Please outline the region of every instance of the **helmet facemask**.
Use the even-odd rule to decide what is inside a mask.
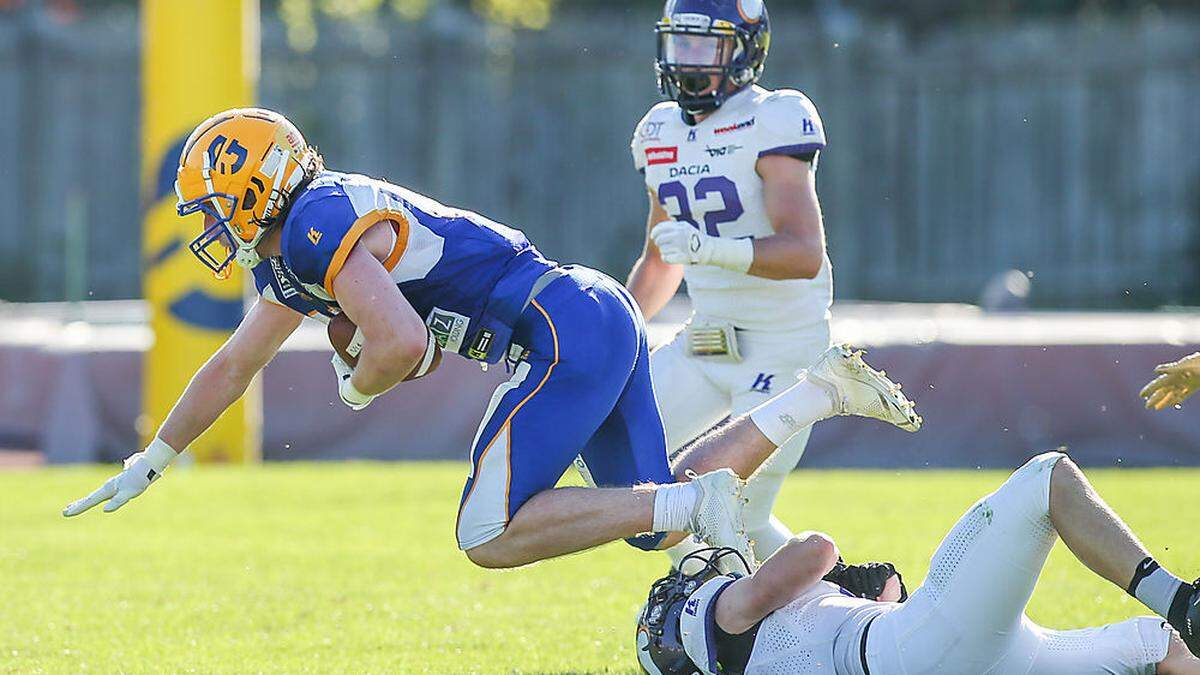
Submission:
[[[664,95],[678,102],[685,112],[693,116],[714,112],[731,96],[757,81],[761,74],[769,43],[769,33],[762,31],[755,32],[699,14],[683,14],[662,19],[657,25],[658,51],[656,66],[660,89]]]
[[[233,269],[229,266],[238,258],[241,241],[229,224],[238,203],[238,198],[231,195],[219,193],[211,193],[196,199],[184,202],[181,195],[177,210],[178,214],[182,217],[198,213],[202,213],[213,221],[189,245],[189,250],[220,279],[228,278]]]

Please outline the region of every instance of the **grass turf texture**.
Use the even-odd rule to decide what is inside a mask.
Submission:
[[[668,568],[664,558],[620,544],[515,571],[493,572],[475,569],[455,547],[452,530],[465,467],[448,463],[285,465],[243,469],[224,467],[174,471],[114,516],[95,510],[70,521],[58,515],[63,505],[93,489],[111,473],[111,467],[0,473],[0,673],[153,672],[394,672],[501,673],[634,672],[632,621],[651,581]],[[895,561],[912,584],[919,581],[939,540],[968,505],[1004,480],[1005,472],[800,472],[786,486],[777,512],[793,527],[820,529],[835,535],[848,559],[883,558]],[[1163,564],[1182,573],[1200,572],[1200,548],[1175,507],[1195,499],[1200,473],[1193,470],[1093,471],[1098,489],[1131,524]],[[1029,611],[1039,623],[1065,628],[1118,620],[1146,612],[1138,603],[1092,576],[1058,544]]]

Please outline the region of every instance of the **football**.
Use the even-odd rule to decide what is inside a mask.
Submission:
[[[338,314],[329,321],[327,328],[328,339],[335,352],[351,367],[356,367],[363,343],[363,337],[356,324],[345,314]]]
[[[330,344],[338,355],[351,367],[356,367],[363,344],[364,339],[356,324],[345,314],[339,314],[331,319],[327,327],[327,333]],[[442,351],[440,346],[435,346],[435,353],[426,374],[432,373],[439,367],[442,360]],[[408,381],[419,378],[414,377],[416,369],[403,380]]]

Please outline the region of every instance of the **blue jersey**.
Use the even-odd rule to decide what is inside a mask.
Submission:
[[[386,219],[396,225],[396,244],[384,263],[401,292],[425,321],[444,349],[477,360],[494,363],[504,356],[514,327],[530,297],[534,283],[555,265],[545,259],[522,233],[471,212],[451,208],[404,188],[360,175],[324,171],[296,197],[282,227],[281,256],[264,261],[254,269],[256,286],[264,298],[310,316],[329,317],[339,312],[332,284],[357,241],[370,227]]]
[[[339,313],[332,283],[365,230],[385,220],[395,224],[396,244],[383,263],[405,297],[423,318],[444,349],[491,364],[508,355],[510,343],[520,345],[521,358],[514,359],[513,378],[497,387],[471,449],[472,471],[464,488],[457,528],[459,546],[468,550],[500,536],[516,512],[531,496],[552,488],[578,455],[594,483],[619,486],[672,482],[661,419],[654,400],[644,322],[631,295],[617,283],[601,273],[575,266],[554,269],[521,233],[473,213],[450,208],[403,188],[359,175],[323,172],[297,196],[282,226],[281,255],[262,262],[253,271],[261,297],[322,320]],[[655,548],[662,534],[631,539],[636,547]]]

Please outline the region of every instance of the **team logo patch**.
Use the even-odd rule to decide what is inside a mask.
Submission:
[[[756,118],[751,118],[748,120],[714,130],[714,134],[719,135],[738,131],[750,128],[754,126],[756,122]]]
[[[315,229],[315,227],[310,227],[307,236],[310,241],[314,246],[318,245],[323,235],[323,233]]]
[[[698,612],[699,608],[699,600],[695,598],[691,598],[686,601],[685,607],[685,612],[692,616],[696,616]]]
[[[467,316],[454,312],[435,307],[426,319],[426,324],[441,348],[456,353],[460,351],[465,340],[470,320]]]
[[[675,164],[678,160],[678,146],[671,146],[669,147],[657,147],[647,148],[645,151],[648,165]]]
[[[772,390],[772,381],[776,374],[759,373],[751,387],[751,390],[762,393],[770,393]]]

